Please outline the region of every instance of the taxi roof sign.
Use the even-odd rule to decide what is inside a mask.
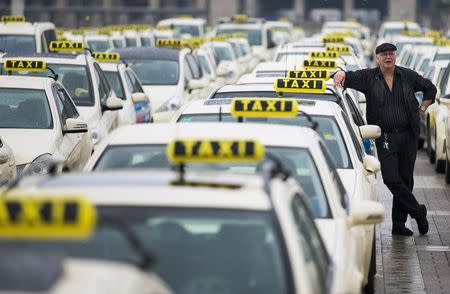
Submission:
[[[325,37],[322,39],[323,43],[343,43],[345,42],[344,37]]]
[[[328,80],[330,77],[330,72],[327,70],[292,70],[287,72],[287,77],[289,78],[293,78],[297,79],[301,78],[308,79],[321,79]]]
[[[93,52],[92,55],[93,58],[100,62],[119,62],[120,60],[120,55],[119,53],[109,52]]]
[[[78,52],[83,51],[85,50],[85,46],[83,42],[60,41],[59,41],[51,41],[49,46],[49,50],[53,52],[69,51],[70,52],[74,51]]]
[[[233,98],[231,104],[231,114],[235,117],[296,117],[298,113],[298,107],[296,99],[290,98],[281,99],[279,98],[263,98],[259,97],[257,98]]]
[[[232,16],[232,21],[237,22],[242,22],[240,23],[248,22],[249,18],[249,16],[245,14],[237,14]]]
[[[312,93],[321,94],[326,91],[326,81],[319,79],[304,79],[282,78],[277,78],[274,83],[274,88],[276,92],[305,93]]]
[[[322,69],[333,70],[337,68],[337,64],[336,61],[332,60],[319,59],[316,59],[312,60],[303,60],[303,64],[302,64],[305,69]]]
[[[182,48],[186,47],[187,44],[186,41],[179,39],[158,39],[156,43],[157,48],[158,47],[177,48]]]
[[[25,22],[25,16],[19,15],[3,15],[0,20],[3,22]]]
[[[256,162],[262,159],[264,155],[264,146],[257,141],[253,140],[200,140],[192,139],[190,140],[176,140],[170,143],[167,147],[167,155],[170,161],[175,164],[196,163],[210,163],[233,162]]]
[[[14,59],[6,59],[3,66],[6,71],[23,71],[38,72],[42,72],[46,70],[47,69],[45,61],[41,60],[36,60]]]
[[[350,46],[346,45],[341,45],[335,46],[329,45],[325,47],[325,51],[331,51],[341,53],[350,53],[351,51]]]
[[[43,195],[16,195],[12,197],[0,198],[0,239],[23,240],[81,240],[86,239],[91,235],[96,223],[96,211],[92,204],[82,197],[50,197]]]
[[[309,57],[312,59],[336,59],[339,57],[339,53],[335,51],[328,51],[326,52],[311,52],[309,53]]]

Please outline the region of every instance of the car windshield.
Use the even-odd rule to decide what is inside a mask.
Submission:
[[[114,40],[113,41],[114,48],[123,48],[127,45],[121,40],[116,40],[118,39]]]
[[[0,128],[40,129],[52,129],[53,125],[52,116],[46,94],[44,90],[9,88],[0,88]]]
[[[177,30],[178,34],[189,34],[193,37],[197,37],[201,35],[200,34],[199,27],[195,25],[188,25],[182,24],[184,25],[173,25],[173,27]]]
[[[450,53],[440,53],[440,54],[438,53],[435,58],[434,61],[445,60],[450,60]]]
[[[149,37],[147,37],[141,36],[140,41],[141,39],[141,46],[144,47],[150,47],[154,45],[151,38]]]
[[[248,39],[249,42],[251,46],[261,46],[262,44],[262,30],[260,29],[255,29],[235,28],[219,28],[217,31],[217,35],[229,34],[238,33],[243,33],[247,35]]]
[[[281,52],[277,54],[276,58],[276,62],[284,62],[289,65],[294,64],[298,64],[300,65],[303,60],[309,58],[309,53],[305,52],[291,52],[285,53]]]
[[[291,278],[289,265],[285,262],[288,258],[274,217],[271,212],[227,209],[165,208],[138,206],[101,206],[97,208],[99,219],[99,227],[88,241],[0,241],[0,252],[19,254],[56,254],[68,257],[110,260],[138,264],[142,262],[142,258],[132,246],[128,235],[133,234],[143,251],[154,256],[156,261],[151,270],[164,280],[175,293],[187,294],[210,293],[288,293],[288,282]],[[204,290],[206,289],[216,289],[211,292]]]
[[[227,60],[228,61],[232,60],[232,55],[229,48],[226,47],[214,46],[214,51],[216,55],[217,56],[218,56],[219,61]]]
[[[427,69],[429,64],[430,58],[425,58],[422,63],[419,70],[422,72],[423,72]]]
[[[200,55],[198,56],[200,64],[201,65],[203,70],[208,74],[211,74],[212,73],[207,60],[205,56],[204,55]]]
[[[340,169],[350,168],[352,167],[348,152],[341,132],[335,119],[330,116],[312,116],[314,120],[319,124],[318,129],[316,130],[324,141],[330,152],[334,160],[336,167]],[[258,123],[279,124],[297,126],[309,126],[312,124],[303,116],[299,116],[295,118],[245,118],[243,121],[253,123]],[[178,122],[218,122],[218,114],[186,114],[180,116]],[[222,114],[221,118],[223,122],[237,122],[237,119],[229,114]]]
[[[138,77],[141,81],[143,85],[174,85],[178,84],[179,76],[179,65],[178,61],[168,60],[161,60],[141,59],[127,60],[127,61],[130,66],[136,73]]]
[[[0,35],[0,51],[5,52],[16,54],[29,54],[36,53],[36,43],[34,35]]]
[[[280,97],[278,93],[274,91],[241,91],[237,92],[216,92],[210,99],[227,99],[238,98],[255,97],[278,98]],[[307,99],[312,100],[331,101],[336,102],[337,98],[332,94],[322,94],[300,93],[290,93],[286,92],[288,93],[283,93],[282,97],[287,98]]]
[[[129,47],[135,47],[137,46],[137,42],[136,37],[127,37],[125,38],[126,42],[126,46]]]
[[[89,40],[91,41],[87,41],[88,48],[93,51],[100,51],[102,52],[111,49],[108,41],[106,40]]]
[[[104,71],[104,72],[109,83],[113,89],[116,95],[123,100],[127,99],[126,98],[123,88],[120,78],[119,74],[118,72]]]
[[[62,64],[55,64],[46,62],[48,67],[49,67],[58,75],[58,79],[63,85],[69,93],[73,100],[77,106],[94,106],[95,102],[92,88],[93,89],[91,80],[90,76],[88,72],[87,66],[82,65]],[[15,72],[12,74],[23,75],[38,76],[47,77],[49,74],[48,70],[43,72]]]
[[[320,177],[314,162],[308,150],[303,148],[277,147],[266,146],[266,152],[277,155],[293,173],[295,177],[304,190],[310,202],[312,208],[316,217],[325,218],[330,216],[330,212]],[[118,169],[129,169],[168,168],[171,166],[166,155],[166,145],[146,144],[148,145],[117,145],[107,147],[94,168],[96,171],[100,171]],[[191,165],[186,167],[187,170],[217,170],[240,174],[252,174],[260,172],[264,161],[257,164],[216,164],[212,165],[202,164]],[[331,135],[328,135],[330,140],[332,140]],[[332,147],[337,148],[337,143]]]

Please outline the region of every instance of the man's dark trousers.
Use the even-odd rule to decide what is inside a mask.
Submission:
[[[419,204],[412,192],[414,183],[414,179],[413,175],[415,162],[417,153],[418,138],[410,129],[402,131],[387,133],[388,149],[383,148],[384,137],[384,133],[376,141],[378,155],[381,165],[381,169],[384,182],[393,195],[392,219],[393,223],[393,227],[398,226],[404,226],[409,213],[413,218],[420,217],[420,209]]]

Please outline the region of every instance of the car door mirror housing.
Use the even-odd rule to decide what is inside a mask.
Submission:
[[[102,103],[102,111],[114,111],[119,110],[123,108],[123,102],[120,98],[114,97],[110,97],[108,98],[107,98],[106,102]]]
[[[362,139],[375,139],[380,137],[381,135],[381,129],[379,126],[375,125],[364,125],[359,127],[360,132]]]
[[[200,89],[204,88],[206,85],[206,83],[201,79],[193,79],[189,81],[189,88],[193,90]]]
[[[83,120],[79,118],[67,118],[65,124],[65,128],[63,131],[63,133],[85,133],[88,131],[88,127],[87,123]]]
[[[140,92],[136,92],[131,94],[132,101],[135,103],[141,103],[149,101],[145,93]]]
[[[382,222],[384,218],[385,210],[382,204],[378,202],[366,200],[362,200],[353,204],[350,210],[350,214],[348,217],[348,223],[350,226],[367,225],[371,225],[378,224]]]
[[[370,174],[374,174],[377,173],[380,169],[380,165],[381,167],[379,160],[375,157],[371,155],[366,155],[365,157],[364,155],[363,164],[365,171]]]

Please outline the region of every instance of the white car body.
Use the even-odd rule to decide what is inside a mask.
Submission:
[[[216,88],[224,85],[225,84],[221,78],[217,74],[217,65],[213,53],[207,47],[203,46],[201,48],[196,49],[195,54],[196,54],[202,69],[204,75],[209,81],[207,88],[208,94]]]
[[[119,34],[112,33],[110,37],[110,41],[115,49],[119,49],[127,47],[126,46],[126,41],[125,37]]]
[[[431,58],[431,62],[443,60],[450,61],[450,48],[448,47],[437,47],[435,51],[435,52]]]
[[[206,25],[207,23],[205,19],[201,18],[171,18],[169,19],[160,20],[157,24],[157,26],[170,26],[177,30],[182,34],[189,34],[193,37],[206,37]],[[192,30],[196,30],[199,34],[194,34]]]
[[[381,26],[378,33],[378,39],[376,43],[378,45],[385,42],[393,42],[399,36],[401,36],[401,32],[406,30],[418,33],[422,32],[420,25],[418,23],[407,21],[385,21]]]
[[[247,71],[247,65],[243,63],[240,62],[243,60],[239,60],[238,57],[234,51],[232,45],[226,41],[215,41],[211,43],[214,50],[221,60],[220,59],[219,67],[221,67],[220,63],[230,64],[229,65],[229,66],[232,70],[232,71],[236,73],[236,77],[237,79]],[[222,55],[218,53],[222,51],[225,55],[221,56]],[[226,55],[227,56],[225,60],[225,56]]]
[[[10,76],[0,76],[0,88],[14,89],[18,91],[37,90],[45,92],[50,115],[42,125],[36,123],[37,128],[0,128],[0,135],[9,145],[13,151],[17,167],[17,174],[24,172],[35,173],[33,166],[30,170],[30,165],[38,159],[43,161],[39,164],[35,163],[42,170],[37,170],[36,173],[41,173],[51,159],[66,161],[73,169],[81,169],[87,161],[91,154],[92,148],[92,144],[86,129],[83,133],[64,133],[66,126],[66,122],[61,121],[61,111],[58,107],[54,94],[53,89],[64,91],[69,103],[74,110],[75,107],[69,95],[61,84],[51,78]],[[24,104],[33,99],[24,100],[14,109],[0,98],[0,104],[6,105],[8,109],[2,106],[2,116],[4,119],[4,123],[13,122],[13,117],[23,118],[17,114],[15,116],[13,111],[18,111],[22,103],[24,111],[28,109],[24,107],[32,107],[37,110],[36,106]],[[44,111],[46,106],[39,99],[37,101]],[[27,113],[34,111],[30,109]],[[52,123],[48,124],[51,118]]]
[[[7,184],[11,182],[16,176],[16,166],[14,154],[12,150],[5,140],[3,140],[0,136],[0,186],[4,184]]]
[[[349,225],[346,209],[352,209],[357,207],[364,196],[360,195],[361,191],[356,192],[358,199],[351,199],[348,208],[342,207],[343,196],[337,188],[336,180],[337,174],[330,172],[330,168],[320,146],[322,140],[312,129],[304,127],[260,124],[216,123],[181,123],[175,124],[139,125],[121,128],[110,135],[109,142],[105,142],[93,155],[86,167],[85,171],[93,170],[107,147],[115,145],[164,145],[176,139],[190,138],[207,139],[205,138],[226,139],[231,138],[238,139],[251,138],[256,139],[267,147],[271,146],[308,149],[311,155],[319,174],[333,218],[316,218],[315,221],[325,242],[327,248],[335,263],[335,267],[338,277],[337,293],[359,293],[363,285],[365,273],[366,259],[371,257],[364,256],[367,250],[366,243],[371,244],[372,240],[365,240],[365,226],[354,226]],[[382,205],[370,200],[369,204],[382,210]],[[353,279],[346,279],[350,274]]]
[[[7,50],[10,53],[21,53],[25,52],[30,53],[35,53],[48,52],[48,47],[51,41],[56,41],[57,39],[55,28],[55,24],[48,22],[0,22],[0,40],[4,36],[21,36],[33,38],[34,39],[29,41],[34,44],[34,50],[29,51],[24,48],[29,48],[28,43],[22,42],[21,44],[17,44],[17,46],[22,47],[20,51],[16,52],[8,50],[4,48],[0,48],[3,51]]]

